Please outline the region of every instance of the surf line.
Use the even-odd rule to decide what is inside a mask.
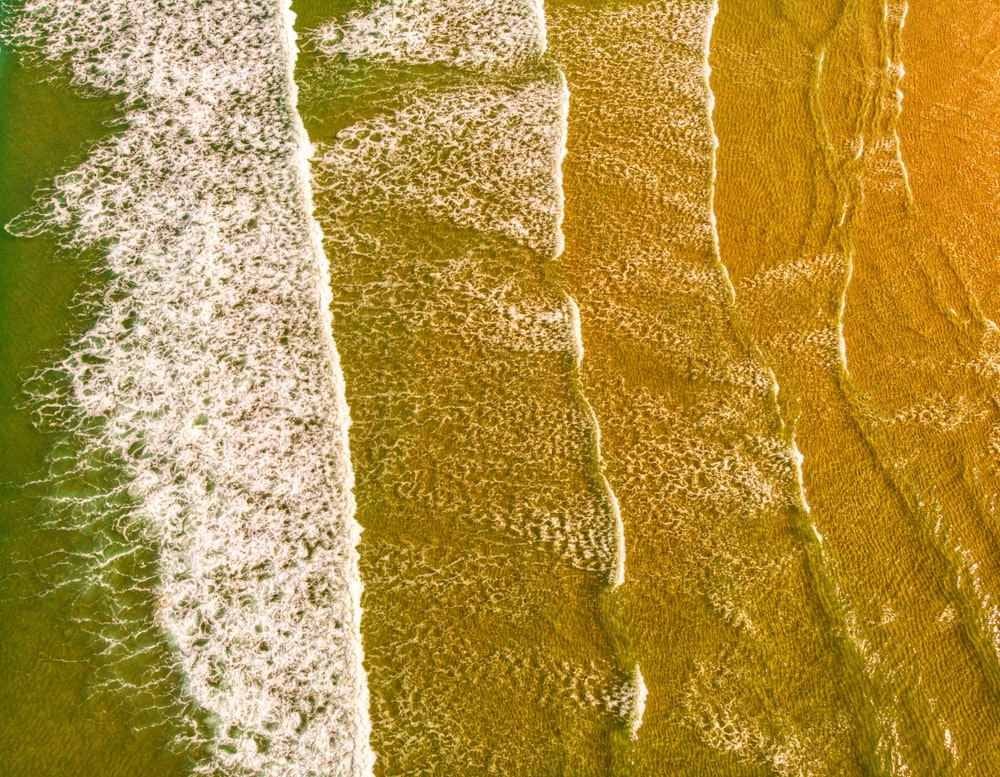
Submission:
[[[311,161],[314,151],[298,107],[298,89],[295,79],[295,69],[298,58],[297,38],[295,28],[296,15],[292,10],[292,0],[282,0],[287,88],[289,94],[294,131],[298,140],[297,168],[313,257],[316,265],[319,302],[320,329],[326,354],[324,360],[336,405],[336,416],[342,421],[335,427],[339,437],[335,446],[345,453],[341,472],[346,511],[344,523],[348,537],[348,560],[343,579],[350,602],[350,637],[346,656],[349,667],[345,677],[352,686],[350,715],[353,720],[353,730],[347,739],[345,753],[350,761],[341,758],[335,767],[351,777],[372,777],[375,755],[370,746],[371,721],[360,624],[362,616],[361,598],[363,587],[358,566],[359,558],[356,550],[362,529],[355,519],[354,475],[350,459],[349,427],[351,422],[344,377],[333,333],[331,271],[323,243],[323,233],[314,214]]]
[[[579,307],[571,295],[563,291],[566,297],[575,359],[574,372],[575,391],[589,418],[594,437],[594,452],[600,485],[608,504],[614,535],[613,554],[607,580],[613,590],[619,588],[625,581],[626,548],[624,526],[618,500],[604,471],[601,450],[601,432],[598,418],[594,409],[587,398],[581,379],[581,368],[584,356],[584,347]],[[562,225],[565,214],[565,197],[562,180],[562,164],[567,154],[568,118],[570,94],[564,74],[559,70],[561,97],[559,117],[560,125],[559,134],[561,145],[554,171],[558,201],[557,231],[555,258],[562,254],[564,244]]]
[[[79,473],[112,478],[90,462],[111,460],[115,469],[105,506],[129,496],[112,521],[118,533],[158,552],[158,574],[138,588],[119,581],[118,570],[93,562],[83,582],[124,600],[141,593],[151,601],[156,630],[172,646],[172,667],[153,667],[151,674],[177,671],[188,703],[169,711],[207,755],[195,770],[200,774],[255,774],[264,777],[369,777],[374,763],[360,633],[359,527],[354,518],[353,478],[347,443],[349,412],[331,326],[329,269],[312,209],[308,159],[312,151],[296,108],[294,18],[288,0],[233,0],[225,5],[179,0],[165,8],[138,0],[28,0],[4,29],[4,38],[31,59],[56,64],[73,87],[119,97],[123,115],[118,132],[91,149],[87,159],[40,190],[33,208],[7,225],[8,231],[23,238],[55,231],[64,249],[97,251],[110,287],[88,308],[95,320],[50,370],[65,385],[58,421],[79,451]],[[118,645],[123,663],[139,661],[146,646],[131,633],[155,630],[131,615],[99,636]],[[69,515],[83,531],[92,527],[93,515]],[[132,684],[123,667],[119,685],[126,693]],[[52,392],[35,397],[51,404]]]

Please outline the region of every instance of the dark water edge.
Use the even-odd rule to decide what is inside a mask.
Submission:
[[[79,586],[68,585],[60,551],[87,549],[88,537],[64,528],[43,529],[55,516],[50,497],[60,496],[53,485],[43,482],[57,437],[35,428],[24,388],[26,379],[58,358],[73,338],[87,327],[87,314],[71,305],[81,293],[100,287],[101,279],[92,273],[96,258],[60,252],[50,237],[15,239],[4,230],[0,234],[0,440],[0,560],[0,686],[5,690],[0,712],[0,774],[22,777],[155,774],[180,775],[190,772],[190,764],[170,746],[173,733],[166,724],[140,730],[151,718],[141,707],[146,698],[131,698],[127,692],[98,690],[97,685],[106,678],[97,643],[83,631],[78,619],[82,606],[91,613],[107,611],[109,603],[98,600],[81,604]],[[3,225],[29,207],[36,187],[80,159],[88,146],[108,134],[117,110],[113,99],[77,96],[56,83],[42,81],[43,72],[24,68],[15,54],[3,50],[0,89],[0,221]]]

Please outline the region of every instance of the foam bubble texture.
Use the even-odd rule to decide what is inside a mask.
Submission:
[[[379,27],[383,49],[354,52],[361,62],[381,64],[391,49],[394,63],[410,66],[433,61],[461,69],[475,37],[495,42],[489,77],[461,71],[448,79],[427,78],[405,86],[377,113],[347,126],[329,143],[319,146],[314,168],[322,198],[321,219],[330,245],[343,266],[353,262],[369,271],[391,257],[373,283],[357,290],[363,306],[346,311],[357,322],[380,306],[395,320],[405,316],[410,333],[426,328],[443,336],[445,329],[498,351],[493,358],[509,359],[512,351],[538,354],[538,365],[548,363],[542,354],[574,354],[578,363],[582,347],[575,305],[562,291],[535,279],[524,268],[512,274],[499,268],[493,252],[513,247],[491,239],[489,252],[449,250],[443,262],[429,262],[430,239],[396,241],[385,223],[400,214],[437,221],[521,243],[543,260],[561,253],[563,202],[561,164],[564,156],[569,93],[562,73],[541,59],[527,62],[508,43],[488,36],[477,26],[496,15],[498,27],[515,30],[522,47],[539,38],[538,55],[544,50],[544,26],[540,8],[531,3],[414,3],[405,4],[407,25],[436,31],[448,44],[441,49],[410,48],[405,30],[400,25]],[[605,571],[611,580],[621,583],[623,560],[620,522],[610,488],[604,481],[556,507],[533,504],[506,516],[487,509],[492,523],[554,548],[575,567]],[[596,445],[596,419],[590,411],[551,433],[553,441],[572,435]],[[416,284],[400,276],[400,268],[411,262],[425,267]],[[377,26],[389,5],[375,5],[364,25]],[[567,458],[567,469],[600,453],[586,450]],[[312,36],[328,55],[329,26]],[[380,467],[398,456],[399,445],[380,456]],[[505,419],[493,447],[509,436],[510,421]],[[381,328],[372,323],[364,336],[372,344]],[[524,483],[520,497],[531,503],[533,490]],[[368,237],[347,234],[354,221]],[[417,471],[422,465],[418,459],[400,471]],[[526,457],[524,442],[517,443],[519,461]],[[417,303],[412,295],[426,295],[429,303]],[[473,435],[466,424],[466,444]],[[511,411],[522,416],[524,406]]]
[[[483,0],[474,4],[462,0],[390,0],[373,5],[362,13],[353,13],[341,21],[329,23],[318,30],[316,37],[319,50],[328,56],[342,57],[350,61],[363,60],[397,65],[442,63],[465,69],[489,69],[509,67],[513,63],[525,63],[538,60],[545,51],[544,17],[541,0]]]
[[[355,123],[338,134],[338,143],[319,149],[318,184],[350,204],[362,200],[370,207],[404,203],[429,215],[467,227],[509,236],[550,257],[562,249],[561,223],[563,204],[560,169],[565,141],[565,113],[569,95],[561,75],[555,74],[518,85],[464,83],[457,87],[436,90],[414,89],[400,109]]]
[[[712,6],[709,1],[673,2],[656,1],[633,4],[602,4],[583,12],[574,6],[553,8],[550,17],[553,49],[571,76],[574,100],[573,107],[581,157],[585,148],[586,164],[597,174],[626,184],[677,211],[678,218],[672,219],[671,230],[681,230],[671,242],[712,241],[713,236],[710,175],[715,138],[710,119],[712,97],[708,85],[707,53],[713,22]],[[668,149],[672,164],[656,164],[656,160]],[[648,110],[650,105],[673,106],[671,110]],[[709,186],[693,185],[708,178]]]
[[[551,744],[564,752],[573,732],[551,738],[552,714],[581,727],[600,718],[636,731],[642,719],[642,683],[609,660],[581,661],[577,646],[595,636],[565,621],[503,633],[509,625],[540,616],[552,604],[569,613],[578,603],[578,580],[621,582],[623,545],[616,500],[601,474],[596,419],[583,398],[576,372],[582,352],[577,306],[546,276],[542,263],[561,251],[562,177],[569,93],[554,64],[526,56],[543,50],[542,26],[527,16],[528,4],[417,2],[372,5],[367,21],[355,16],[316,35],[324,83],[350,83],[354,121],[319,147],[315,165],[320,218],[337,275],[338,340],[350,356],[349,369],[365,376],[365,393],[351,393],[358,424],[354,445],[365,510],[373,518],[364,561],[372,596],[370,660],[377,742],[386,770],[400,774],[546,773],[556,761],[571,773],[585,773],[547,750]],[[380,572],[367,567],[388,535],[392,548]],[[358,49],[350,24],[372,31],[372,46]],[[408,39],[414,29],[435,31],[447,45]],[[513,46],[495,31],[515,25],[524,39]],[[405,22],[386,23],[387,9],[405,15]],[[568,576],[565,565],[594,574]],[[601,655],[604,648],[588,645],[585,653]],[[400,84],[390,95],[382,82]],[[584,596],[591,611],[591,581]]]
[[[337,353],[330,332],[328,270],[311,210],[307,141],[295,111],[294,36],[288,3],[244,0],[212,5],[192,0],[150,3],[120,0],[29,0],[7,31],[10,42],[37,58],[63,64],[73,84],[121,95],[128,111],[123,131],[95,149],[79,167],[55,178],[34,209],[7,227],[16,235],[54,229],[68,248],[102,247],[112,280],[92,326],[58,367],[70,387],[71,425],[87,459],[101,455],[120,462],[134,505],[126,523],[159,549],[156,618],[174,647],[188,692],[215,725],[205,774],[369,775],[374,760],[368,745],[367,692],[362,662],[354,506],[347,442],[348,411]]]

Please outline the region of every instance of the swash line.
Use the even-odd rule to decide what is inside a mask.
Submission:
[[[857,722],[863,732],[878,727],[871,686],[872,681],[856,645],[848,635],[848,608],[824,549],[822,533],[811,519],[812,510],[808,502],[804,479],[805,458],[798,445],[795,429],[786,422],[780,399],[780,387],[777,377],[757,343],[745,331],[739,316],[736,293],[722,256],[715,213],[718,138],[713,122],[714,96],[710,83],[711,69],[709,65],[706,76],[710,105],[709,118],[713,139],[711,205],[712,234],[718,262],[723,271],[731,299],[731,315],[745,347],[752,353],[770,377],[772,409],[787,445],[794,475],[794,498],[800,539],[821,608],[834,636],[837,649],[862,693],[863,708],[854,711]],[[820,48],[811,85],[810,101],[828,168],[831,164],[829,139],[826,134],[818,92],[824,64],[825,50]],[[846,375],[848,367],[842,315],[853,266],[848,257],[845,281],[839,301],[838,326],[840,365]],[[866,755],[870,763],[878,763],[878,744],[864,736]],[[710,53],[711,34],[719,3],[715,0],[706,56],[706,64]],[[839,191],[840,187],[833,176],[832,168],[827,170]],[[847,209],[846,203],[840,221],[846,220]],[[884,764],[878,764],[880,775],[884,770]]]
[[[618,499],[606,475],[602,456],[600,424],[595,410],[587,398],[582,379],[581,368],[584,356],[584,346],[579,308],[573,297],[563,290],[569,306],[576,356],[574,372],[574,389],[585,410],[589,414],[594,434],[594,452],[599,480],[608,502],[613,521],[615,555],[609,580],[612,590],[619,588],[625,582],[626,568],[626,542],[624,524]],[[555,170],[558,198],[556,258],[562,253],[565,243],[561,226],[565,216],[565,197],[563,185],[562,165],[568,153],[568,116],[571,96],[565,76],[560,68],[559,72],[564,96],[560,111],[560,133],[562,144]],[[630,697],[626,702],[627,709],[623,711],[633,740],[637,739],[643,720],[648,692],[639,663],[635,662],[630,686]],[[543,45],[547,45],[543,0],[537,0]]]

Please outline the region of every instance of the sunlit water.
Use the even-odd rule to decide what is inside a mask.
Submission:
[[[964,3],[810,2],[403,0],[281,2],[31,0],[3,5],[0,290],[2,548],[0,773],[22,775],[991,775],[1000,757],[1000,552],[996,524],[1000,448],[995,126],[996,13]]]

